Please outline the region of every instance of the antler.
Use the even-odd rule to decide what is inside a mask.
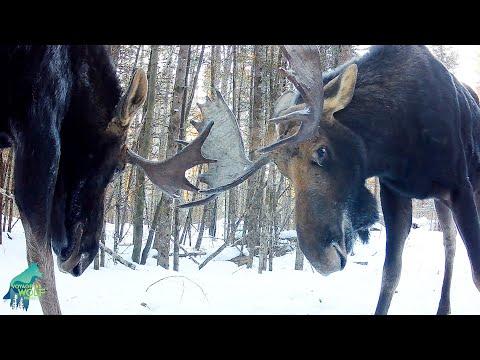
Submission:
[[[243,141],[237,121],[218,90],[216,90],[213,99],[207,97],[205,104],[198,104],[202,114],[204,121],[200,122],[191,121],[192,125],[198,130],[202,130],[207,123],[214,123],[213,127],[204,143],[202,147],[202,153],[208,158],[216,158],[217,162],[210,164],[207,172],[199,176],[199,180],[210,187],[206,190],[199,191],[210,196],[208,197],[178,206],[184,208],[203,204],[215,198],[219,193],[229,189],[241,183],[270,160],[268,156],[264,156],[255,162],[251,162],[246,155]]]
[[[216,160],[209,159],[204,157],[201,152],[201,148],[212,129],[213,122],[207,122],[204,128],[200,135],[174,156],[164,161],[158,162],[148,160],[128,149],[127,152],[127,162],[141,167],[149,179],[166,194],[172,197],[178,198],[180,196],[176,192],[181,189],[189,191],[193,191],[197,192],[199,189],[188,181],[185,176],[185,172],[192,167],[204,163],[215,163]]]
[[[307,107],[296,111],[290,112],[286,115],[268,120],[275,123],[287,121],[301,121],[301,124],[296,134],[280,140],[268,146],[258,150],[261,153],[268,153],[286,144],[296,144],[309,139],[316,134],[322,117],[323,107],[323,86],[322,69],[318,49],[315,45],[301,46],[286,45],[281,47],[282,51],[289,62],[291,70],[281,69],[286,75],[300,93]]]
[[[199,106],[205,122],[192,122],[199,132],[204,127],[207,121],[214,122],[213,127],[202,148],[203,154],[208,158],[213,158],[219,161],[209,165],[208,171],[204,174],[200,175],[199,180],[209,185],[209,189],[199,191],[210,196],[181,206],[179,207],[188,207],[203,204],[215,198],[219,193],[238,185],[262,167],[272,160],[269,153],[281,146],[288,144],[295,144],[309,139],[316,134],[322,116],[323,106],[323,89],[322,70],[317,46],[283,46],[282,50],[289,62],[292,70],[284,70],[287,77],[299,91],[306,105],[292,107],[288,114],[269,120],[276,123],[284,121],[302,121],[297,134],[278,141],[260,150],[264,155],[252,163],[246,156],[243,142],[237,121],[221,95],[216,89],[214,99],[207,98],[206,103]]]

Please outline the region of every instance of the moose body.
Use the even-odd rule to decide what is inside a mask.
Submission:
[[[41,300],[44,313],[60,313],[56,294],[51,246],[59,256],[59,265],[71,260],[65,270],[78,276],[94,257],[98,249],[97,239],[101,230],[104,190],[115,170],[125,138],[121,136],[107,135],[105,129],[114,115],[114,110],[121,97],[121,88],[105,48],[101,46],[62,46],[2,46],[0,58],[7,86],[2,87],[3,116],[0,123],[0,136],[2,147],[13,146],[15,153],[14,173],[15,177],[15,200],[21,216],[26,235],[28,262],[37,262],[44,276],[40,281],[47,291]]]
[[[105,191],[114,174],[124,169],[127,162],[140,166],[158,187],[171,196],[179,189],[198,190],[184,178],[185,170],[193,166],[208,161],[201,156],[199,149],[210,128],[177,155],[163,162],[147,161],[128,149],[125,143],[130,121],[146,101],[147,81],[145,73],[141,70],[136,71],[124,95],[106,47],[85,45],[31,46],[0,46],[0,63],[6,85],[2,87],[1,99],[3,114],[0,120],[0,147],[14,146],[15,154],[14,174],[15,178],[15,200],[20,213],[26,237],[28,263],[37,263],[44,276],[39,280],[46,293],[40,300],[44,314],[60,314],[60,308],[56,292],[52,248],[56,254],[60,270],[79,277],[97,255],[102,230]]]
[[[319,127],[324,134],[337,150],[339,145],[354,153],[348,157],[348,166],[359,166],[363,169],[362,183],[367,177],[378,176],[381,186],[381,200],[387,234],[386,254],[380,298],[376,310],[377,314],[386,314],[400,277],[402,250],[410,230],[412,219],[412,198],[421,199],[433,198],[444,235],[445,255],[445,272],[438,314],[450,313],[449,295],[455,249],[456,222],[468,251],[475,285],[480,289],[480,236],[477,209],[479,196],[480,146],[480,110],[477,97],[471,89],[463,85],[433,56],[425,46],[375,46],[368,53],[324,75],[323,80],[325,86],[352,65],[357,64],[358,72],[352,98],[349,104],[334,114],[335,122]],[[311,203],[315,196],[303,198],[297,207],[309,211],[311,217],[326,217],[335,223],[324,205]],[[335,94],[336,88],[325,90],[325,101]],[[304,253],[315,262],[316,258],[307,246]],[[349,179],[343,186],[355,188],[355,184]],[[302,103],[301,95],[297,95],[295,104]],[[358,212],[352,215],[353,219],[363,214]],[[302,231],[302,220],[297,226]]]
[[[212,178],[222,178],[220,170],[207,175],[213,187],[203,192],[213,194],[237,185],[269,161],[275,162],[281,172],[290,179],[295,190],[295,217],[300,248],[313,266],[324,275],[344,269],[355,238],[367,240],[369,228],[378,218],[375,200],[365,186],[366,178],[378,176],[381,186],[381,200],[387,237],[381,292],[375,314],[386,314],[400,277],[402,251],[412,223],[412,199],[433,198],[443,233],[445,249],[445,271],[438,314],[450,313],[450,289],[457,227],[466,246],[471,265],[474,283],[480,291],[480,225],[477,209],[480,197],[480,109],[477,96],[472,89],[462,84],[423,46],[386,46],[372,46],[368,53],[324,74],[316,46],[283,46],[282,50],[292,69],[283,71],[298,91],[285,93],[276,101],[273,122],[277,124],[278,141],[260,150],[265,155],[247,167],[239,166],[235,179],[226,184],[213,183]],[[217,100],[207,102],[207,117],[228,119],[232,125],[236,121],[218,93]],[[222,147],[223,154],[212,146],[210,154],[224,163],[236,158],[232,147]],[[221,130],[213,128],[212,136]],[[221,136],[217,136],[216,143],[221,143]]]

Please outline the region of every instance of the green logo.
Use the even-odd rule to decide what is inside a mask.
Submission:
[[[46,291],[46,289],[42,288],[38,281],[43,275],[40,271],[37,263],[31,263],[27,269],[15,277],[11,280],[9,289],[7,293],[2,299],[6,300],[10,299],[10,305],[12,309],[21,309],[28,310],[30,298],[41,297]]]

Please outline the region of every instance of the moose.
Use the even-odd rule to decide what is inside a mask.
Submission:
[[[197,138],[173,157],[162,162],[150,161],[139,156],[125,145],[129,123],[145,102],[148,87],[145,73],[140,69],[135,72],[128,88],[122,97],[120,84],[106,47],[85,45],[0,46],[0,60],[6,82],[2,89],[3,116],[0,120],[0,148],[13,146],[15,153],[14,175],[15,179],[14,197],[25,229],[28,262],[37,264],[43,276],[39,281],[46,292],[40,299],[43,314],[61,314],[56,290],[52,249],[56,253],[59,270],[79,277],[97,255],[102,228],[105,189],[115,173],[123,170],[127,162],[142,168],[153,183],[169,196],[178,197],[178,190],[198,191],[185,177],[185,171],[195,165],[212,162],[202,156],[200,149],[213,124],[208,124]]]
[[[272,160],[284,175],[290,179],[295,191],[295,214],[299,245],[306,257],[319,273],[326,275],[344,269],[355,238],[367,241],[369,228],[378,218],[376,201],[365,185],[366,178],[379,177],[381,203],[386,229],[386,250],[380,294],[375,314],[387,314],[394,293],[400,279],[403,248],[412,224],[412,199],[433,198],[442,231],[445,250],[445,267],[443,283],[437,314],[450,314],[450,290],[457,228],[467,249],[474,283],[480,292],[480,224],[477,209],[480,204],[480,109],[475,92],[461,83],[423,46],[373,46],[369,52],[329,72],[323,73],[317,46],[283,46],[282,50],[290,65],[290,70],[283,70],[296,89],[283,94],[276,102],[272,122],[276,124],[278,141],[257,151],[263,154],[253,163],[246,157],[236,119],[218,92],[202,106],[202,117],[215,123],[202,148],[205,157],[217,160],[200,179],[210,187],[200,191],[207,195],[206,201],[242,182]],[[206,126],[206,122],[194,124],[199,130]],[[194,206],[194,202],[183,206]]]

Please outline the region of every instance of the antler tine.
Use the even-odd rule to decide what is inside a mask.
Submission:
[[[142,168],[149,179],[166,194],[175,198],[179,197],[177,193],[180,189],[197,192],[198,188],[189,182],[185,176],[185,172],[194,166],[205,163],[213,163],[217,161],[203,156],[201,152],[201,148],[208,136],[213,126],[213,122],[208,122],[198,137],[191,142],[174,156],[164,161],[159,162],[147,160],[130,150],[127,151],[127,161]]]
[[[244,169],[243,173],[235,179],[229,183],[214,188],[202,190],[199,190],[200,193],[203,193],[208,195],[226,191],[240,184],[247,179],[262,167],[271,161],[270,157],[265,155],[258,159],[248,167],[249,168]]]
[[[309,110],[304,108],[304,109],[291,112],[287,114],[277,117],[268,120],[269,122],[276,123],[292,121],[308,121],[309,114],[310,116]]]
[[[203,205],[213,200],[218,197],[218,194],[213,194],[206,197],[186,203],[180,204],[176,207],[181,208],[188,208]]]
[[[291,81],[304,100],[307,108],[290,113],[270,120],[276,123],[284,121],[301,121],[300,127],[296,134],[258,150],[261,153],[268,153],[286,144],[295,144],[310,139],[317,131],[322,116],[323,106],[323,88],[322,69],[318,49],[315,45],[303,46],[286,45],[281,48],[291,67],[291,70],[282,69],[285,73],[287,78]]]

